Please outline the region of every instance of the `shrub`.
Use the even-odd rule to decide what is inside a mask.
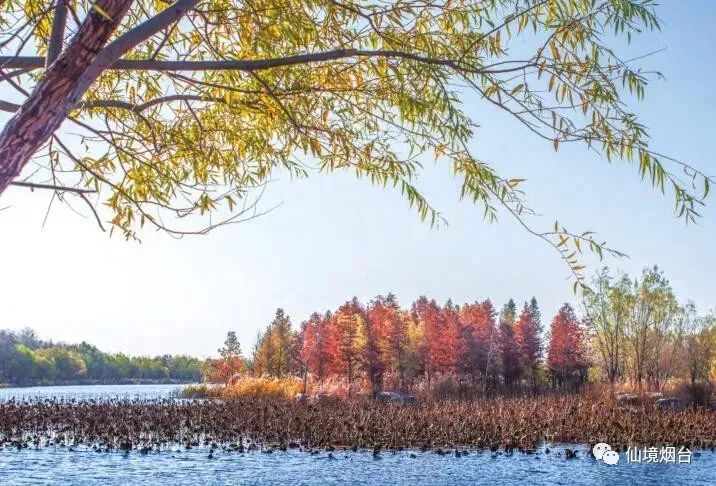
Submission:
[[[180,390],[178,394],[180,398],[202,398],[206,397],[207,391],[207,385],[188,385]]]
[[[221,398],[256,397],[267,397],[292,399],[303,390],[303,382],[297,377],[284,378],[250,377],[244,377],[227,386],[220,389],[219,395]]]

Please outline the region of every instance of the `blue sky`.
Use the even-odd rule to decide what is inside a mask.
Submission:
[[[91,221],[55,205],[43,230],[42,226],[48,195],[12,188],[0,200],[0,230],[0,254],[6,259],[0,268],[0,328],[32,327],[46,338],[71,342],[86,340],[106,350],[135,354],[188,353],[201,356],[213,355],[228,330],[236,330],[245,349],[249,349],[259,328],[269,323],[277,306],[286,309],[296,325],[315,310],[333,309],[354,295],[365,301],[380,293],[394,292],[405,306],[421,295],[459,303],[490,297],[498,307],[511,297],[520,302],[536,296],[548,321],[564,301],[576,303],[566,269],[552,249],[526,233],[505,214],[495,226],[483,222],[480,209],[458,200],[459,185],[446,167],[427,164],[418,185],[450,223],[437,231],[422,223],[397,192],[372,187],[347,175],[321,176],[295,182],[281,176],[267,191],[264,206],[283,203],[278,209],[250,223],[221,229],[207,236],[178,240],[146,231],[140,245],[101,233]],[[466,98],[466,108],[481,125],[471,146],[477,155],[493,163],[503,175],[524,178],[531,206],[544,215],[533,222],[547,228],[557,218],[572,230],[594,230],[612,245],[629,254],[628,259],[606,261],[611,267],[636,274],[645,266],[657,264],[665,271],[680,299],[693,299],[702,311],[716,307],[716,260],[713,249],[716,238],[716,213],[713,197],[698,225],[687,226],[673,215],[672,195],[662,196],[638,179],[635,168],[618,162],[611,165],[577,146],[560,148],[558,152],[476,98]],[[714,93],[716,37],[713,26],[716,4],[707,0],[666,3],[659,10],[664,30],[643,36],[628,50],[636,54],[667,48],[642,64],[660,70],[667,80],[652,82],[645,101],[633,106],[650,128],[654,149],[675,156],[712,175],[716,174],[712,145],[716,97]]]

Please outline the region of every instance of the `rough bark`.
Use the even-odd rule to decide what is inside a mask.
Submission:
[[[96,3],[109,19],[94,9],[89,12],[77,33],[59,57],[48,68],[44,77],[37,85],[20,109],[6,125],[0,135],[0,195],[5,190],[13,179],[18,176],[24,166],[58,128],[67,116],[74,104],[78,102],[84,92],[78,92],[77,88],[85,72],[93,63],[125,15],[133,0],[101,0]]]

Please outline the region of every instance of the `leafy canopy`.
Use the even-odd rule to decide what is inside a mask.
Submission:
[[[518,218],[528,230],[557,248],[581,284],[581,266],[576,259],[585,246],[600,257],[606,251],[618,254],[588,233],[572,233],[557,223],[544,233],[533,229],[523,217],[530,213],[518,177],[506,178],[467,149],[477,122],[466,115],[462,101],[467,91],[512,115],[519,124],[557,149],[565,143],[578,142],[608,158],[633,162],[640,176],[659,189],[673,192],[677,214],[691,222],[709,189],[710,178],[680,162],[651,151],[645,126],[627,108],[624,99],[643,96],[648,80],[644,72],[609,47],[616,40],[659,27],[653,0],[387,0],[202,0],[183,18],[127,53],[123,59],[148,61],[141,68],[107,69],[72,113],[64,129],[37,158],[31,179],[60,181],[64,186],[96,189],[102,215],[127,237],[136,237],[139,228],[148,224],[175,234],[202,233],[219,225],[244,220],[259,215],[258,200],[265,186],[278,171],[302,178],[316,172],[350,172],[377,185],[396,187],[425,220],[436,226],[444,220],[415,186],[422,163],[433,160],[449,167],[462,181],[461,196],[481,206],[488,221],[496,220],[500,207]],[[56,0],[10,0],[3,3],[0,39],[4,55],[46,55]],[[135,0],[116,36],[170,7],[163,0]],[[70,1],[67,39],[92,6],[89,1]],[[29,92],[42,72],[31,69],[14,77],[15,84]],[[87,151],[62,140],[77,132]],[[208,224],[197,222],[199,216],[210,217]],[[211,66],[191,62],[219,61]]]

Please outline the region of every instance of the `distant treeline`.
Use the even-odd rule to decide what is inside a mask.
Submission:
[[[204,361],[188,356],[129,357],[121,353],[113,354],[106,353],[87,343],[73,344],[55,343],[40,339],[32,329],[25,329],[17,332],[6,330],[0,330],[0,383],[23,385],[49,384],[114,383],[145,382],[195,382],[201,380]]]
[[[279,379],[301,377],[306,387],[336,394],[398,390],[442,396],[471,396],[506,391],[574,390],[587,382],[603,382],[636,390],[660,392],[686,384],[706,401],[716,381],[716,313],[699,315],[693,302],[681,304],[659,267],[645,268],[640,277],[612,276],[605,267],[595,275],[591,288],[584,289],[578,310],[565,303],[551,320],[544,323],[535,297],[519,308],[511,298],[499,311],[489,299],[458,305],[449,300],[444,305],[424,296],[403,308],[394,295],[377,296],[366,304],[354,297],[333,311],[314,313],[298,327],[294,327],[288,314],[279,308],[272,322],[258,336],[250,356],[243,357],[235,333],[229,333],[219,361],[212,362],[205,375],[211,383],[232,383],[245,374]]]

